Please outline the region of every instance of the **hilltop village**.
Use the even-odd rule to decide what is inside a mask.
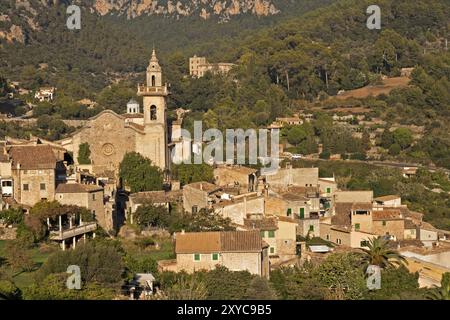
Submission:
[[[67,138],[52,142],[40,138],[22,139],[6,138],[0,145],[1,210],[20,210],[28,223],[38,213],[50,243],[58,244],[61,251],[74,250],[79,244],[88,242],[97,236],[147,241],[154,252],[161,250],[159,242],[168,244],[173,252],[157,261],[157,271],[185,272],[190,273],[222,267],[232,271],[245,271],[269,280],[271,271],[285,267],[294,267],[306,261],[321,259],[334,251],[349,252],[368,247],[372,239],[382,238],[407,255],[413,272],[431,268],[440,275],[449,267],[430,264],[418,259],[417,255],[449,251],[450,232],[438,229],[423,220],[423,214],[409,209],[398,195],[386,194],[375,198],[373,191],[341,191],[334,175],[323,176],[317,167],[294,167],[297,155],[284,156],[276,174],[262,175],[260,169],[221,163],[206,165],[212,173],[211,181],[181,182],[171,175],[171,152],[189,142],[183,140],[179,133],[183,119],[181,110],[178,119],[168,129],[166,107],[169,88],[162,82],[163,72],[154,50],[146,72],[146,84],[139,85],[137,95],[143,97],[143,106],[132,99],[126,107],[126,113],[120,115],[111,110],[106,110],[90,119]],[[122,163],[128,155],[139,155],[149,160],[162,175],[161,190],[134,192],[121,177]],[[165,216],[182,215],[186,220],[206,219],[209,223],[200,225],[195,232],[168,227],[154,221],[168,219],[160,216],[144,220],[143,211]],[[229,64],[210,65],[204,58],[193,57],[190,62],[191,75],[200,77],[207,71],[228,72]],[[15,239],[20,232],[13,221],[3,221],[0,236],[4,239]],[[149,273],[139,273],[136,287],[143,286],[153,293],[154,276]],[[281,127],[283,123],[296,124],[308,120],[296,117],[280,118],[271,125],[272,129]],[[440,279],[429,275],[421,273],[419,281],[424,287],[439,283]],[[50,89],[35,97],[39,99],[51,99],[55,91]],[[143,180],[147,172],[140,172],[141,176]]]

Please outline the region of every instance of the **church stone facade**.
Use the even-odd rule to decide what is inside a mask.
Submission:
[[[127,152],[137,152],[148,158],[157,166],[164,170],[169,167],[169,160],[166,113],[166,99],[169,93],[166,84],[162,85],[162,71],[154,50],[147,71],[146,84],[138,86],[138,95],[143,97],[143,114],[131,114],[119,115],[110,110],[106,110],[90,119],[86,125],[77,131],[70,137],[61,141],[62,146],[73,153],[74,162],[78,165],[79,146],[84,143],[88,143],[90,148],[92,169],[93,173],[100,174],[110,171],[117,172],[121,161]]]

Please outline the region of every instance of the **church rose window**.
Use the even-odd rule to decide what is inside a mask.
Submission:
[[[111,143],[107,143],[103,145],[102,150],[103,154],[107,156],[109,156],[113,154],[114,152],[114,147]]]

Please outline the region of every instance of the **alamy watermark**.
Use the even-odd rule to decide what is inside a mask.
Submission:
[[[67,273],[71,274],[68,278],[66,282],[66,285],[68,289],[74,290],[81,290],[81,271],[79,266],[75,265],[70,265],[67,269]]]
[[[66,25],[69,30],[80,30],[81,28],[81,10],[79,6],[75,5],[71,5],[67,7],[66,13],[69,15],[66,21]]]
[[[203,126],[202,121],[194,121],[194,139],[188,130],[182,128],[178,134],[179,138],[186,143],[178,144],[172,151],[171,157],[174,164],[220,164],[257,165],[258,163],[262,164],[261,175],[275,174],[279,167],[280,157],[279,142],[280,144],[280,134],[279,129],[267,130],[269,129],[225,129],[225,138],[223,132],[218,129],[212,128],[203,132]]]
[[[379,6],[377,5],[372,5],[367,8],[366,13],[370,15],[367,20],[367,28],[370,30],[380,30],[381,28],[381,10]]]
[[[375,265],[369,265],[366,271],[367,276],[368,274],[367,281],[367,288],[370,290],[377,290],[381,289],[381,269],[379,266]]]

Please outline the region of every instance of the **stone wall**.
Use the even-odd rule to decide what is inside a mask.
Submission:
[[[200,261],[194,261],[194,254],[177,254],[177,272],[184,271],[190,273],[201,270],[212,270],[218,265],[224,266],[232,271],[244,271],[246,270],[253,274],[260,275],[262,274],[261,256],[261,252],[236,252],[231,253],[227,252],[228,253],[220,253],[217,261],[212,261],[212,253],[202,254],[200,256]]]
[[[258,197],[256,198],[247,198],[241,199],[236,202],[231,202],[225,206],[216,207],[215,212],[219,214],[225,218],[230,218],[232,222],[240,225],[244,225],[244,218],[246,218],[247,214],[264,214],[265,207],[264,202],[264,197]]]
[[[283,168],[278,170],[276,174],[267,176],[266,180],[269,185],[273,187],[277,187],[281,188],[289,186],[298,186],[303,187],[312,185],[313,186],[317,186],[319,177],[319,168]]]
[[[73,159],[77,162],[79,147],[82,143],[88,143],[90,147],[92,164],[94,173],[101,173],[107,170],[117,170],[126,152],[132,152],[136,150],[136,135],[140,134],[133,129],[125,126],[124,120],[119,116],[111,112],[105,111],[90,121],[89,126],[85,127],[73,135],[72,140]]]
[[[55,170],[51,169],[31,170],[17,170],[13,169],[12,172],[14,183],[14,197],[17,202],[25,205],[32,206],[43,199],[46,199],[50,201],[54,201],[55,187]],[[24,190],[24,184],[28,184],[28,191]],[[41,190],[41,183],[45,185],[45,190]]]
[[[353,214],[351,215],[351,219],[352,227],[356,230],[358,229],[354,226],[357,224],[360,226],[359,231],[368,232],[372,232],[373,225],[372,218],[372,212],[369,211],[367,215],[365,214]]]
[[[215,183],[220,186],[233,186],[237,184],[242,187],[249,187],[249,174],[241,172],[238,168],[217,167],[214,171]]]
[[[373,221],[372,228],[372,233],[382,236],[387,234],[395,236],[398,240],[403,240],[405,231],[404,226],[404,220],[402,219],[398,219],[394,220],[384,220],[385,224],[384,226],[382,220],[377,220]]]
[[[310,237],[320,237],[320,219],[299,219],[298,222],[298,226],[297,230],[298,234],[304,237],[306,237],[309,232]],[[310,226],[314,227],[313,228],[313,231],[308,231],[310,230]]]
[[[197,206],[198,211],[199,211],[204,208],[208,208],[208,192],[204,191],[187,185],[183,187],[183,207],[186,212],[192,213],[192,207]]]
[[[373,191],[339,191],[335,192],[334,199],[335,203],[355,203],[359,202],[364,203],[372,203],[373,201]]]
[[[17,228],[0,227],[0,240],[12,240],[16,239],[17,229]]]
[[[321,238],[334,243],[347,246],[350,247],[351,245],[351,239],[350,232],[346,232],[333,229],[331,225],[323,223],[321,223],[320,226],[320,230]]]

